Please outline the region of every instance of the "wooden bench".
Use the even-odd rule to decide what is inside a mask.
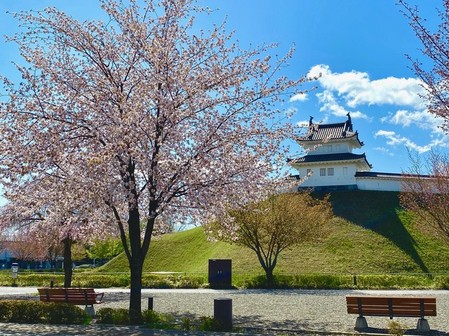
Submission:
[[[76,305],[86,305],[85,311],[94,316],[95,313],[93,308],[93,304],[98,304],[102,303],[104,293],[98,293],[92,288],[65,288],[60,287],[56,288],[38,288],[39,295],[40,301],[47,302],[61,302],[68,303]]]
[[[430,331],[430,328],[425,316],[436,316],[436,297],[421,297],[399,296],[346,296],[347,310],[349,314],[358,314],[355,330],[368,328],[368,325],[364,316],[387,316],[391,319],[394,317],[419,317],[417,326],[417,330],[422,331]]]

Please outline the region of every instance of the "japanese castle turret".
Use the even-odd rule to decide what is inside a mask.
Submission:
[[[358,189],[371,190],[401,191],[401,174],[371,172],[372,167],[366,157],[365,153],[352,153],[363,148],[363,143],[359,139],[358,132],[353,130],[352,120],[348,112],[346,121],[338,123],[326,124],[314,124],[311,116],[307,132],[304,136],[299,136],[296,140],[306,153],[306,155],[295,159],[289,160],[289,164],[298,171],[301,182],[298,188],[311,188],[318,190]]]

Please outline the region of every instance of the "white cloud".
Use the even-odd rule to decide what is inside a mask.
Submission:
[[[320,109],[320,111],[329,111],[334,115],[340,117],[346,117],[347,113],[351,113],[351,118],[367,118],[366,115],[359,111],[350,111],[344,108],[337,100],[331,91],[326,90],[321,93],[317,93],[317,97],[319,101],[323,106]]]
[[[444,133],[440,127],[443,123],[443,119],[435,116],[426,110],[414,111],[402,110],[398,110],[394,115],[390,114],[388,116],[381,118],[381,121],[404,127],[416,126],[421,129],[429,130],[433,133],[443,134]]]
[[[380,130],[374,134],[376,138],[378,136],[387,138],[387,144],[391,146],[395,146],[402,145],[412,150],[416,151],[420,154],[430,151],[433,148],[439,146],[446,147],[447,141],[446,137],[444,137],[432,140],[431,142],[423,146],[417,144],[408,138],[398,135],[395,131],[391,131]]]
[[[394,155],[388,148],[382,147],[375,147],[374,150],[385,154],[389,156],[394,156]]]
[[[301,120],[303,121],[298,121],[296,125],[301,128],[303,128],[307,129],[309,125],[309,121],[307,120]]]
[[[381,142],[373,151],[391,156],[407,148],[420,154],[427,152],[434,148],[449,148],[449,134],[445,134],[440,127],[444,122],[427,111],[425,98],[426,92],[422,82],[417,78],[408,78],[388,77],[372,80],[368,73],[359,71],[332,72],[328,65],[316,65],[310,69],[307,77],[318,82],[319,91],[316,95],[320,108],[326,118],[332,115],[344,119],[349,111],[352,118],[363,118],[369,121],[380,121],[385,124],[390,124],[393,130],[378,130],[374,136]],[[385,108],[385,113],[379,112]]]
[[[412,106],[417,109],[424,109],[424,101],[422,97],[425,91],[420,80],[415,78],[403,78],[389,77],[377,80],[371,80],[366,72],[353,71],[340,73],[333,73],[327,65],[317,65],[311,68],[307,76],[311,78],[318,78],[320,85],[326,90],[338,93],[349,107],[356,107],[360,105],[380,105],[387,104],[401,106]]]
[[[294,101],[300,102],[305,101],[309,98],[308,97],[307,93],[304,92],[303,94],[302,92],[297,94],[296,94],[290,98],[289,102],[296,102]]]

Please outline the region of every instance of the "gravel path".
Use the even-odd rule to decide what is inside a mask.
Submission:
[[[325,290],[212,290],[208,289],[188,290],[182,290],[144,289],[142,293],[142,308],[146,310],[149,296],[153,298],[154,311],[174,314],[177,317],[188,317],[213,316],[214,299],[225,298],[232,299],[233,322],[235,327],[254,328],[258,330],[269,330],[300,331],[308,333],[316,332],[325,334],[338,333],[353,333],[356,316],[347,314],[346,310],[345,295],[359,293],[357,294],[421,295],[431,295],[437,298],[437,316],[427,318],[434,334],[445,334],[449,329],[449,291],[373,291]],[[100,307],[128,308],[129,300],[129,290],[123,289],[101,289],[97,291],[105,291],[104,304],[97,305],[96,310]],[[389,320],[385,317],[366,317],[372,332],[386,332]],[[416,328],[417,318],[399,318],[395,319],[404,327],[412,330]],[[17,293],[13,296],[37,299],[35,295],[28,293]],[[9,297],[14,293],[3,293],[0,287],[0,294]]]
[[[233,321],[235,326],[289,330],[302,330],[322,332],[342,332],[353,333],[356,316],[347,314],[345,296],[351,294],[356,294],[419,295],[431,295],[437,297],[437,316],[428,318],[430,326],[433,330],[440,332],[449,331],[449,291],[367,291],[331,290],[180,290],[144,290],[143,294],[142,307],[147,308],[148,297],[153,297],[154,311],[165,312],[181,316],[213,316],[213,305],[214,299],[223,298],[232,298],[233,312]],[[105,306],[122,307],[127,308],[127,292],[105,293]],[[366,317],[371,330],[382,332],[387,328],[389,319],[385,317]],[[416,328],[417,318],[397,318],[396,320],[404,327],[408,329]]]

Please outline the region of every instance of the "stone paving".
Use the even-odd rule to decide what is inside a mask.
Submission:
[[[428,318],[433,335],[445,335],[449,328],[449,291],[361,291],[339,290],[213,290],[209,289],[181,290],[143,289],[142,294],[142,309],[146,308],[148,297],[152,298],[155,311],[172,314],[178,318],[184,317],[197,318],[201,316],[213,316],[213,303],[216,298],[232,298],[233,325],[242,331],[238,334],[265,335],[354,334],[355,315],[349,315],[346,311],[345,296],[349,294],[431,295],[437,298],[437,316]],[[0,335],[157,335],[235,335],[231,333],[200,333],[152,330],[140,327],[103,326],[97,325],[79,326],[20,325],[14,324],[0,324]],[[129,289],[97,289],[105,292],[103,307],[117,307],[128,308]],[[37,288],[12,289],[0,288],[0,297],[17,297],[29,299],[37,299]],[[387,334],[388,317],[367,317],[371,333]],[[417,318],[400,318],[396,320],[411,334],[415,333]]]
[[[106,326],[92,325],[88,326],[72,325],[42,325],[38,324],[34,325],[30,324],[12,324],[0,323],[0,335],[3,336],[34,335],[57,336],[67,335],[70,336],[79,336],[83,335],[96,336],[116,335],[127,336],[168,335],[166,336],[175,335],[218,335],[222,336],[231,335],[239,335],[232,333],[204,333],[176,331],[156,330],[151,330],[146,328],[129,326],[122,327],[114,326]]]

